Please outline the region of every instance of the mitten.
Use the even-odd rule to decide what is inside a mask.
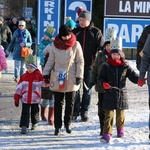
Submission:
[[[20,42],[20,46],[23,47],[26,45],[22,42],[21,44]]]
[[[51,83],[50,82],[50,76],[48,75],[44,75],[43,77],[43,81],[47,84]]]
[[[141,87],[145,84],[145,80],[143,79],[139,79],[138,82],[138,86],[142,86]]]
[[[94,82],[90,82],[88,88],[90,89],[96,84]]]
[[[82,81],[82,79],[78,77],[76,77],[76,85],[79,85]]]
[[[5,52],[5,56],[6,58],[9,57],[10,53],[10,52],[6,50]]]
[[[17,108],[19,105],[19,100],[21,96],[17,94],[14,94],[14,104]]]
[[[105,82],[103,82],[103,88],[106,89],[110,89],[111,87],[111,85],[109,83]]]

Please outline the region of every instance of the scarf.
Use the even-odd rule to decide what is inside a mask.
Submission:
[[[20,30],[19,28],[18,32],[19,30],[19,35],[20,43],[24,42],[23,32],[24,34],[25,30]]]
[[[41,42],[43,45],[48,46],[46,45],[51,44],[51,41],[49,40],[44,40],[44,38]]]
[[[54,46],[59,49],[64,50],[68,50],[72,47],[73,47],[76,41],[76,38],[74,34],[72,32],[71,34],[71,38],[67,40],[62,40],[59,35],[56,36],[54,42]]]
[[[124,63],[125,62],[121,59],[117,60],[115,60],[110,57],[107,59],[107,62],[111,64],[111,65],[116,67],[119,66],[123,65]]]

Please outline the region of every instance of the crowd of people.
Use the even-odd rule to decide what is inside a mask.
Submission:
[[[8,69],[7,68],[6,58],[12,53],[14,64],[14,79],[17,84],[16,90],[14,96],[14,102],[16,107],[18,107],[20,99],[22,103],[22,109],[20,123],[21,133],[26,134],[29,127],[30,113],[31,110],[31,130],[36,130],[41,115],[41,121],[48,121],[49,126],[54,124],[54,135],[60,136],[63,123],[68,134],[72,133],[71,122],[81,116],[81,121],[85,122],[93,118],[88,117],[91,102],[92,91],[92,87],[95,86],[95,89],[98,94],[98,113],[100,129],[100,141],[104,143],[109,143],[112,134],[114,118],[114,110],[116,113],[116,121],[117,135],[119,138],[124,136],[125,117],[124,110],[128,108],[128,102],[126,84],[126,79],[128,79],[135,84],[142,86],[145,84],[145,75],[147,70],[149,73],[150,50],[149,48],[150,38],[149,34],[144,30],[142,36],[138,42],[138,46],[142,47],[138,52],[137,67],[141,71],[139,75],[132,69],[126,60],[122,48],[122,41],[121,37],[117,37],[116,29],[112,28],[107,28],[105,38],[99,28],[95,27],[92,21],[90,12],[79,7],[78,16],[76,22],[69,17],[66,18],[66,23],[61,25],[59,29],[59,32],[56,37],[53,37],[55,31],[55,27],[48,26],[43,34],[38,50],[40,61],[41,69],[38,68],[35,58],[31,53],[25,57],[21,56],[22,47],[31,47],[33,37],[35,36],[31,29],[33,25],[29,25],[30,19],[18,21],[14,16],[9,27],[4,22],[4,18],[0,17],[1,46],[0,47],[0,71]],[[41,93],[42,87],[48,87],[52,92],[52,97],[49,99],[41,99]],[[148,87],[150,90],[150,83],[148,74]],[[64,104],[65,102],[64,117],[62,112]],[[49,105],[48,114],[46,116],[46,109]],[[142,55],[138,56],[140,52]]]

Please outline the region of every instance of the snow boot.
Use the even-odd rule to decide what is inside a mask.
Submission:
[[[22,126],[21,130],[21,134],[26,134],[27,132],[27,127],[26,126]]]
[[[49,125],[53,125],[54,123],[54,108],[53,107],[49,107],[49,108],[48,121]]]
[[[66,131],[68,134],[71,134],[72,130],[70,126],[71,125],[67,125],[66,127],[65,125]]]
[[[60,136],[61,131],[60,128],[56,128],[54,133],[55,134],[53,135]]]
[[[124,129],[122,128],[118,129],[117,130],[117,137],[123,137],[124,135]]]
[[[47,119],[45,115],[46,115],[46,107],[42,107],[41,105],[41,117],[43,121],[47,121]]]
[[[101,142],[104,143],[109,143],[110,139],[110,134],[103,134],[103,135],[100,139]]]
[[[31,130],[35,130],[37,128],[38,124],[37,122],[36,124],[32,124]]]
[[[88,120],[89,119],[87,114],[81,114],[81,119],[83,122],[87,122]]]

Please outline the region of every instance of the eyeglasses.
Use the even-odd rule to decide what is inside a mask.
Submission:
[[[18,25],[21,26],[25,26],[23,25]]]

